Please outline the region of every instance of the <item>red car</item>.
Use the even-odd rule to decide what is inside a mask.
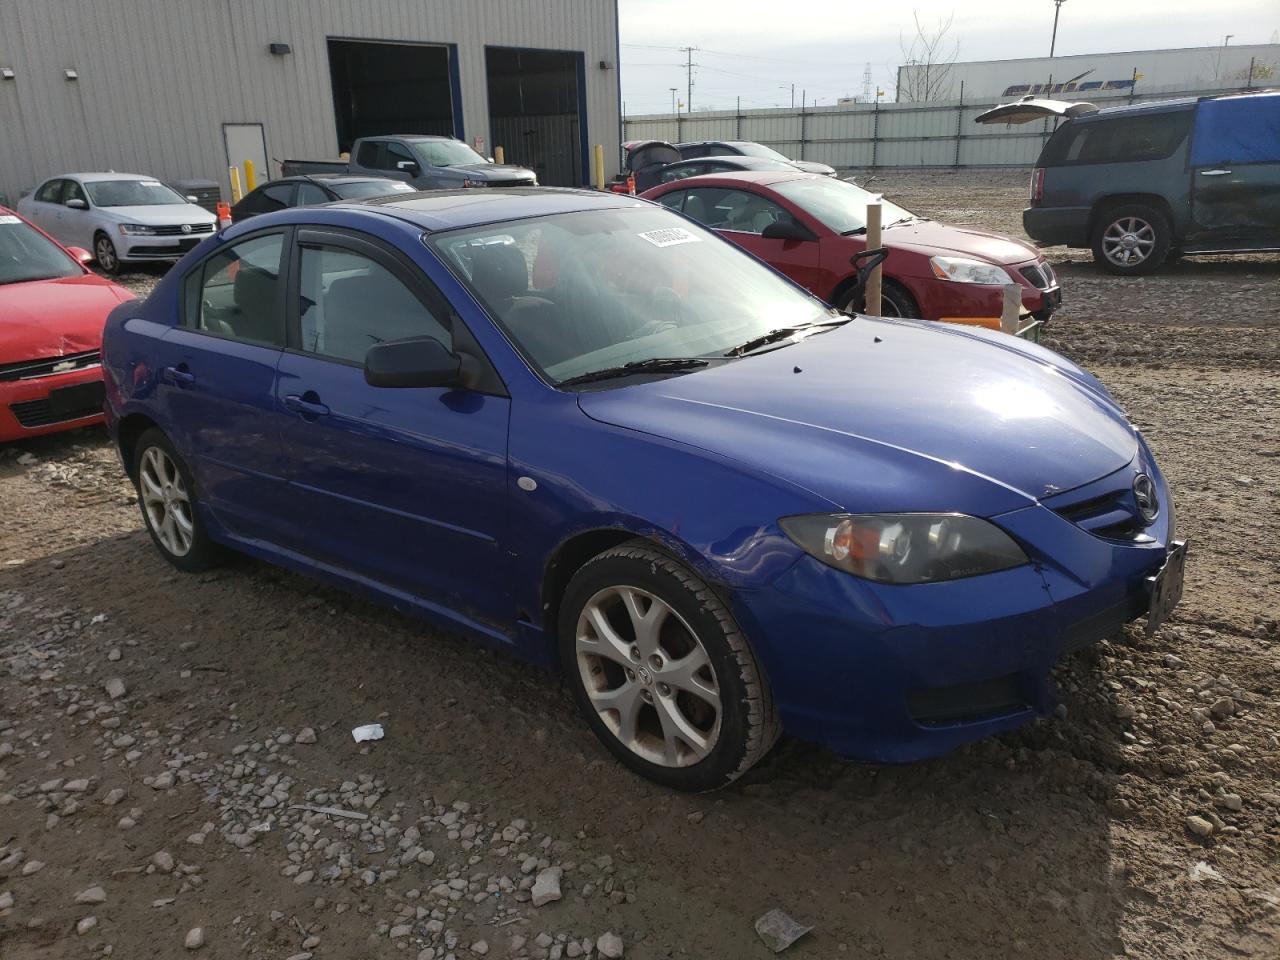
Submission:
[[[673,181],[648,190],[641,196],[676,210],[723,235],[837,308],[856,309],[861,303],[851,257],[865,248],[865,209],[877,196],[847,181],[798,171],[722,173]],[[1062,300],[1054,270],[1030,244],[980,230],[957,227],[921,218],[886,200],[882,200],[882,244],[890,252],[883,268],[883,315],[961,321],[998,327],[1003,299],[1002,286],[1014,283],[1021,285],[1023,310],[1044,321]]]
[[[103,329],[107,315],[117,304],[133,298],[127,290],[89,271],[84,264],[93,258],[87,250],[64,247],[9,209],[0,206],[0,443],[102,422],[103,393],[100,353]]]

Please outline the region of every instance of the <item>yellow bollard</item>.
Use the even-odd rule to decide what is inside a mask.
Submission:
[[[505,159],[503,147],[499,146],[495,146],[494,151],[494,160],[496,164],[505,164]]]
[[[236,166],[229,167],[232,202],[237,204],[242,198],[243,194],[239,170]]]
[[[255,168],[251,159],[244,162],[245,178],[245,186],[247,191],[253,191],[256,187],[256,181]]]
[[[601,191],[605,191],[604,156],[604,150],[602,145],[598,144],[594,146],[594,165],[596,189]]]

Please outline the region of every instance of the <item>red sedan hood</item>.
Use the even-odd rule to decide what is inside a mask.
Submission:
[[[976,229],[954,226],[926,219],[884,228],[883,241],[886,247],[908,249],[929,256],[965,256],[1000,265],[1022,263],[1039,257],[1038,251],[1031,245],[1003,236]]]
[[[122,288],[95,275],[85,275],[74,277],[0,285],[0,363],[65,355],[100,349],[104,325],[108,314],[118,304],[132,297]]]

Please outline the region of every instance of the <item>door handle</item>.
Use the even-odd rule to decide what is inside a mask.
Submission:
[[[185,364],[177,367],[165,367],[162,372],[165,382],[181,387],[195,382],[195,375],[185,368]]]
[[[1228,169],[1213,169],[1211,170],[1204,170],[1200,172],[1200,176],[1205,176],[1214,177],[1232,174],[1232,171]]]
[[[314,393],[309,392],[306,396],[292,395],[286,395],[283,401],[284,408],[301,415],[305,418],[329,415],[329,408],[318,400],[318,396],[315,400],[306,397],[316,397]]]

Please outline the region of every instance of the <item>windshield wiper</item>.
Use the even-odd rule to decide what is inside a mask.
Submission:
[[[892,227],[897,225],[915,222],[928,222],[928,218],[921,217],[913,215],[910,215],[893,221],[885,226],[887,227]]]
[[[841,232],[841,236],[852,236],[866,233],[868,229],[864,226],[860,226],[846,231]]]
[[[599,369],[574,376],[558,382],[557,386],[570,386],[618,378],[639,373],[650,373],[677,372],[705,367],[710,362],[707,358],[651,358],[646,360],[630,362],[619,366]]]
[[[760,335],[733,348],[724,354],[728,357],[739,357],[764,346],[787,339],[797,333],[820,327],[838,326],[848,322],[852,317],[843,316],[822,321],[818,321],[787,327],[778,328]]]

